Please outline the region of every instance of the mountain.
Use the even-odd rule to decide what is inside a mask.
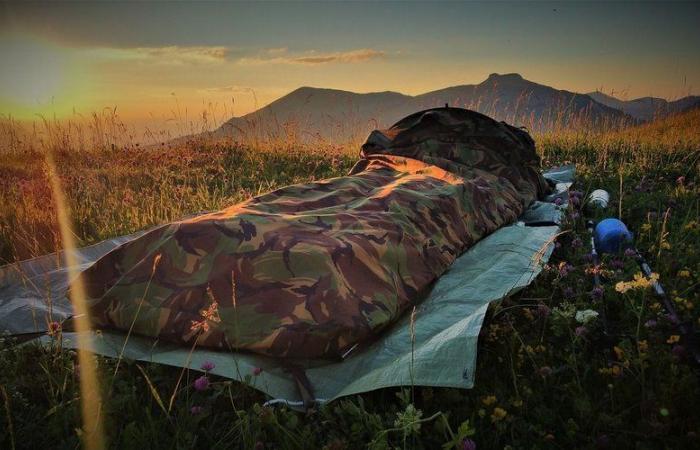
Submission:
[[[589,96],[558,89],[528,81],[518,74],[491,74],[484,82],[474,85],[454,86],[415,96],[410,96],[391,91],[362,94],[339,90],[302,87],[258,110],[243,116],[230,119],[214,132],[215,136],[229,136],[265,140],[276,139],[309,141],[315,138],[338,141],[363,140],[372,129],[388,127],[406,115],[426,108],[444,106],[464,107],[484,113],[496,119],[537,131],[576,126],[616,125],[635,122],[629,115],[595,100]]]
[[[689,96],[673,101],[668,101],[664,99],[655,97],[644,97],[632,100],[624,101],[598,91],[587,94],[596,101],[610,107],[618,109],[637,119],[645,121],[649,121],[672,114],[682,112],[696,107],[700,107],[700,96]]]

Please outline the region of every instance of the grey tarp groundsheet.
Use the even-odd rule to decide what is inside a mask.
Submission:
[[[479,242],[456,260],[450,268],[435,284],[427,298],[416,307],[413,340],[411,335],[409,314],[380,335],[372,344],[354,351],[344,361],[303,363],[318,402],[325,402],[344,396],[392,386],[417,385],[444,387],[471,388],[474,383],[478,337],[489,303],[510,295],[528,285],[539,273],[553,250],[553,241],[558,230],[563,208],[550,203],[558,196],[566,199],[567,190],[574,178],[574,166],[565,166],[545,172],[545,177],[557,183],[557,192],[546,199],[550,202],[535,202],[515,224],[501,228]],[[285,402],[293,406],[301,405],[301,399],[293,377],[279,360],[241,352],[222,352],[187,348],[132,335],[124,347],[125,334],[104,330],[90,334],[90,351],[115,358],[124,349],[124,358],[196,369],[205,361],[215,362],[214,374],[247,383],[272,397],[272,402]],[[13,334],[44,333],[50,309],[53,320],[63,320],[71,315],[71,306],[65,295],[69,283],[63,255],[59,253],[0,267],[0,330]],[[82,270],[116,247],[143,234],[139,233],[115,238],[76,251]],[[62,342],[65,347],[74,348],[77,344],[75,333],[66,332]],[[256,367],[263,369],[259,376],[249,376]]]

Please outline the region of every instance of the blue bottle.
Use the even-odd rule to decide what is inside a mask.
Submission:
[[[622,250],[631,244],[633,236],[624,223],[617,219],[609,218],[601,221],[595,226],[594,236],[597,253],[616,253]]]

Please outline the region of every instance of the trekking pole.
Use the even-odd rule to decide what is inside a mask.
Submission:
[[[603,289],[600,274],[600,256],[597,250],[595,240],[595,222],[589,219],[586,223],[587,230],[590,234],[590,240],[591,254],[593,265],[593,272],[594,288]],[[610,196],[606,191],[599,189],[590,193],[585,202],[585,209],[588,213],[599,208],[603,210],[607,208]],[[609,336],[609,330],[605,302],[602,303],[601,317],[603,325],[603,331],[606,336]]]
[[[632,248],[635,253],[635,258],[645,276],[650,280],[656,296],[660,298],[668,314],[670,321],[677,326],[680,333],[685,339],[696,363],[700,366],[700,349],[697,344],[693,330],[689,328],[686,324],[681,321],[673,304],[669,298],[660,282],[652,276],[653,271],[648,263],[641,253],[636,248]]]
[[[595,245],[595,234],[594,232],[595,224],[592,220],[588,220],[586,224],[587,229],[591,235],[590,240],[591,253],[593,265],[593,272],[594,288],[603,289],[600,276],[600,258]],[[603,302],[602,315],[603,330],[605,335],[609,335],[608,325],[605,302]]]

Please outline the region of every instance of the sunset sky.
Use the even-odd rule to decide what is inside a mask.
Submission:
[[[26,120],[40,114],[62,117],[115,107],[124,120],[134,123],[164,122],[180,108],[180,115],[198,116],[210,103],[221,117],[247,113],[301,86],[327,87],[363,92],[393,90],[413,95],[451,85],[480,83],[491,73],[519,72],[527,79],[559,88],[582,92],[600,89],[628,99],[650,95],[672,98],[700,93],[700,7],[698,3],[431,3],[199,3],[121,4],[100,2],[91,4],[0,4],[0,114]]]

